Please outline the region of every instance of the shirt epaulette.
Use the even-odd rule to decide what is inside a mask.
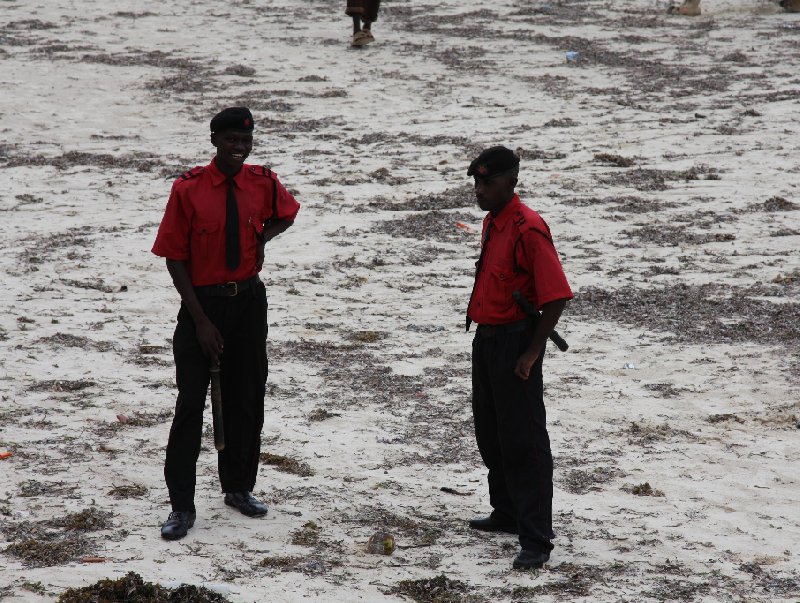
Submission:
[[[256,165],[248,167],[250,172],[256,175],[268,177],[272,178],[273,171],[267,166],[254,166]]]
[[[533,225],[528,226],[525,230],[529,232],[536,232],[543,236],[547,240],[552,244],[553,242],[552,236],[548,229],[545,223],[545,227],[543,228]]]
[[[526,217],[524,210],[520,209],[517,212],[514,218],[514,223],[520,233],[527,232],[536,232],[545,237],[551,244],[553,243],[552,236],[546,223],[540,216],[531,210],[531,217],[535,218],[529,222]]]
[[[202,166],[197,166],[182,174],[179,178],[183,181],[185,181],[195,177],[202,173],[206,169]]]

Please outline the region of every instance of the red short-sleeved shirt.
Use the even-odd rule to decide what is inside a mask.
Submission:
[[[488,214],[483,223],[483,257],[468,308],[468,318],[479,324],[500,325],[524,319],[526,315],[511,296],[517,289],[538,308],[549,302],[564,299],[572,299],[573,295],[563,270],[547,225],[537,213],[520,202],[516,194],[495,218]]]
[[[226,179],[213,160],[207,166],[193,168],[174,182],[164,215],[152,250],[154,254],[169,259],[186,261],[193,286],[200,286],[246,280],[256,274],[257,248],[266,221],[274,218],[293,222],[301,206],[285,188],[272,171],[262,166],[244,165],[234,178],[239,217],[240,241],[240,264],[234,271],[226,268],[225,233],[227,188]]]

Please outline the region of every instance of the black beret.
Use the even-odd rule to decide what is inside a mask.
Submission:
[[[210,123],[211,132],[218,132],[231,129],[249,131],[254,130],[254,124],[252,115],[250,111],[247,107],[230,107],[223,110],[214,116]]]
[[[475,176],[479,178],[489,178],[509,171],[518,167],[521,159],[511,150],[503,146],[493,146],[482,151],[479,156],[472,161],[467,172],[468,176]]]

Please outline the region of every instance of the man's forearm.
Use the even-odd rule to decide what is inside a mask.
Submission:
[[[542,305],[541,321],[540,320],[528,349],[530,353],[539,352],[555,328],[566,305],[567,300],[558,300]]]
[[[185,261],[167,259],[166,264],[174,285],[195,322],[195,324],[208,320],[200,304],[193,287],[186,263]]]
[[[285,231],[292,226],[293,222],[286,220],[274,220],[264,230],[262,237],[262,244],[266,243]]]

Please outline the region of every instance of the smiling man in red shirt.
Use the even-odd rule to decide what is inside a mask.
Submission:
[[[472,321],[478,323],[473,344],[472,374],[473,386],[473,410],[477,444],[488,473],[491,515],[470,521],[470,527],[478,530],[517,533],[522,547],[512,566],[518,569],[540,568],[548,560],[552,547],[552,458],[546,425],[543,395],[542,365],[546,342],[572,294],[546,223],[537,213],[521,203],[515,192],[519,170],[519,158],[509,149],[498,145],[485,150],[470,165],[468,175],[474,177],[476,198],[481,209],[488,212],[483,224],[482,247],[467,313],[467,331]],[[516,290],[542,313],[538,326],[513,299]]]
[[[168,541],[184,537],[196,519],[195,503],[196,465],[201,445],[203,414],[212,366],[220,367],[225,448],[218,452],[219,477],[226,504],[251,517],[266,515],[267,507],[251,495],[257,476],[267,374],[267,303],[265,287],[258,276],[264,261],[264,247],[269,241],[292,225],[300,206],[268,167],[244,164],[253,147],[253,117],[246,107],[232,107],[219,112],[211,121],[211,142],[218,152],[210,164],[187,171],[173,185],[152,252],[166,259],[166,265],[182,301],[173,341],[178,397],[166,452],[165,477],[169,491],[172,510],[160,533]]]

